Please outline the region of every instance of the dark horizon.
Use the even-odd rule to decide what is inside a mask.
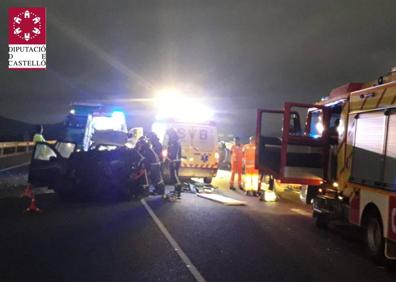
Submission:
[[[6,0],[0,4],[0,52],[0,83],[3,87],[0,97],[0,115],[32,123],[46,123],[62,121],[71,102],[118,102],[137,117],[137,123],[145,123],[151,116],[151,100],[157,88],[172,85],[191,90],[196,95],[205,97],[208,104],[218,111],[219,127],[230,133],[247,136],[254,133],[256,107],[279,108],[286,101],[313,102],[328,94],[331,89],[349,82],[367,82],[387,73],[396,65],[396,40],[392,36],[396,20],[393,15],[396,5],[395,1],[346,1],[329,3],[308,1],[209,1],[153,1],[147,2],[122,0],[115,3],[95,1],[30,1],[29,6],[42,6],[47,8],[47,71],[8,71],[7,66],[7,11],[9,7],[27,5],[23,2]]]

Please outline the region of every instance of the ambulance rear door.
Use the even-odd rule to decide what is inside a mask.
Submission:
[[[215,125],[209,124],[181,123],[174,123],[173,126],[176,130],[179,136],[182,148],[182,159],[180,171],[180,176],[191,177],[213,177],[216,175],[218,166],[217,137],[217,130]]]

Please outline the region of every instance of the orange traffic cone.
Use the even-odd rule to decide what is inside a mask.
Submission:
[[[27,197],[31,199],[30,204],[28,208],[26,208],[25,212],[34,213],[38,213],[42,211],[37,207],[35,197],[33,191],[33,186],[29,183],[25,190],[24,191],[22,195],[22,197]]]
[[[34,195],[33,196],[31,199],[30,207],[26,208],[25,212],[34,213],[38,213],[42,211],[36,206],[36,201]]]

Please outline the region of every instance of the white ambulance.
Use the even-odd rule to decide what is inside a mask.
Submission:
[[[152,131],[156,133],[164,147],[166,148],[167,139],[166,132],[169,128],[174,128],[178,134],[181,142],[182,158],[179,173],[179,177],[184,178],[203,178],[205,183],[210,183],[217,173],[219,157],[217,142],[217,130],[216,125],[212,122],[197,123],[176,121],[174,120],[163,120],[161,121],[156,121],[152,127]],[[165,149],[162,156],[166,156],[167,153]],[[167,170],[164,173],[166,177]]]

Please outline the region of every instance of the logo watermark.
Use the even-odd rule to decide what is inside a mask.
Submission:
[[[8,15],[8,20],[9,42],[8,48],[9,58],[9,64],[8,68],[12,70],[46,70],[46,8],[41,7],[19,8],[9,8]]]

